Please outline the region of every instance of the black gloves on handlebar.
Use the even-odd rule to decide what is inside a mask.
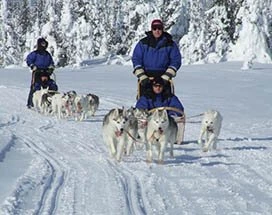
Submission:
[[[50,65],[47,70],[50,75],[52,74],[55,68],[53,65]]]
[[[168,67],[166,71],[161,77],[161,78],[167,82],[171,80],[172,78],[176,76],[176,72],[173,68],[169,67]]]
[[[141,85],[147,87],[150,83],[150,82],[149,78],[145,78],[147,79],[143,79],[140,83]]]
[[[139,81],[142,86],[146,86],[145,85],[150,83],[150,81],[148,77],[145,73],[144,69],[140,67],[140,68],[135,69],[133,73],[136,75]]]
[[[30,67],[33,72],[37,70],[37,66],[33,64],[31,64]]]

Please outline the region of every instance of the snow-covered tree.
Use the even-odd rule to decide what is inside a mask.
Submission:
[[[0,66],[23,63],[26,55],[33,50],[39,37],[45,37],[49,42],[49,49],[57,65],[62,66],[70,64],[79,64],[83,61],[97,57],[120,55],[131,55],[135,44],[144,36],[146,31],[150,30],[151,19],[158,18],[163,19],[166,31],[172,34],[174,40],[179,44],[183,57],[183,63],[209,63],[230,60],[238,60],[247,61],[251,58],[260,62],[271,62],[272,38],[272,5],[271,0],[127,0],[37,0],[0,0]]]

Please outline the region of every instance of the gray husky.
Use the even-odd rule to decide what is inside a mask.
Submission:
[[[143,147],[146,143],[147,142],[146,137],[146,133],[148,121],[148,116],[150,115],[148,111],[149,110],[144,109],[140,109],[132,107],[127,111],[132,112],[133,116],[136,118],[137,122],[137,132],[136,136],[137,140],[135,146],[136,148],[140,149],[144,148]]]
[[[89,102],[89,110],[91,115],[94,116],[99,106],[99,97],[97,95],[89,93],[88,95],[87,93],[87,95]]]
[[[109,149],[109,152],[112,157],[116,158],[117,161],[120,161],[124,153],[129,156],[133,149],[133,144],[137,135],[137,120],[132,113],[127,111],[124,109],[117,109],[117,108],[109,111],[105,116],[103,121],[103,125],[102,129],[104,142],[106,143]]]
[[[173,144],[176,143],[177,131],[178,130],[177,125],[174,119],[168,115],[166,110],[158,110],[157,108],[149,118],[148,122],[146,135],[147,141],[146,147],[147,153],[147,162],[152,162],[152,145],[155,145],[157,149],[158,155],[158,161],[161,165],[164,161],[164,154],[166,150],[168,142],[169,144],[170,142],[170,156],[174,157],[173,150]]]

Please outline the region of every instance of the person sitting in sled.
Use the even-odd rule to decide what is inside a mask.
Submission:
[[[32,77],[29,95],[28,97],[27,106],[29,108],[33,107],[33,103],[32,100],[33,94],[36,90],[40,90],[42,86],[45,87],[49,87],[49,91],[50,90],[58,91],[58,87],[56,84],[54,80],[50,79],[50,76],[53,72],[54,68],[55,68],[53,59],[50,53],[46,50],[48,46],[48,42],[43,38],[39,38],[37,41],[37,49],[28,54],[26,61],[27,65],[29,66],[32,71]]]
[[[165,83],[166,90],[171,90],[169,81],[176,76],[176,72],[177,72],[181,65],[181,54],[177,45],[173,40],[171,35],[164,31],[164,27],[163,22],[159,19],[154,19],[151,24],[151,31],[146,32],[147,36],[140,40],[136,45],[134,49],[132,57],[132,61],[134,69],[133,73],[137,76],[138,80],[140,83],[140,95],[147,91],[151,91],[151,86],[149,77],[162,77]]]
[[[49,90],[56,91],[58,90],[58,88],[54,80],[50,79],[50,76],[48,72],[41,72],[39,75],[40,78],[35,82],[33,88],[34,88],[34,92],[38,90],[41,90],[41,88],[47,88],[48,86]]]
[[[149,110],[160,107],[172,107],[173,109],[177,109],[177,111],[173,110],[167,110],[168,114],[169,115],[174,117],[176,116],[181,117],[183,112],[184,112],[184,108],[178,97],[173,94],[172,93],[165,90],[164,84],[164,80],[160,77],[155,77],[151,82],[152,87],[152,91],[140,97],[136,103],[136,108]]]
[[[167,112],[169,116],[173,117],[177,123],[178,127],[177,141],[179,145],[183,142],[183,138],[185,125],[184,116],[184,108],[178,97],[173,94],[165,89],[164,84],[164,80],[160,77],[155,77],[151,82],[152,87],[152,91],[148,93],[147,93],[139,98],[135,106],[136,108],[140,109],[151,110],[155,108],[164,107],[166,107]],[[168,111],[167,109],[168,106]]]

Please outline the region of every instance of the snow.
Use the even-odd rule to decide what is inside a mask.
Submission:
[[[45,116],[25,108],[30,82],[30,71],[23,67],[12,67],[0,70],[0,192],[0,214],[103,214],[107,215],[128,214],[154,214],[158,215],[174,214],[195,215],[228,214],[251,214],[268,215],[272,214],[272,166],[271,162],[272,152],[272,119],[271,96],[272,64],[254,64],[246,70],[240,70],[244,62],[232,62],[216,64],[183,66],[174,81],[176,94],[184,104],[188,121],[185,132],[185,144],[174,148],[175,157],[171,158],[166,153],[165,164],[161,166],[155,162],[150,164],[145,163],[145,150],[137,150],[129,157],[125,157],[120,164],[111,158],[102,139],[101,131],[103,117],[112,108],[124,106],[129,107],[135,105],[136,87],[136,79],[133,75],[131,66],[97,64],[97,61],[80,68],[65,68],[55,70],[60,91],[76,90],[80,94],[93,93],[99,96],[101,102],[97,115],[81,123],[70,119],[59,120],[52,116]],[[196,142],[200,128],[200,117],[192,117],[212,108],[219,110],[223,116],[223,124],[218,145],[218,150],[204,153]]]

